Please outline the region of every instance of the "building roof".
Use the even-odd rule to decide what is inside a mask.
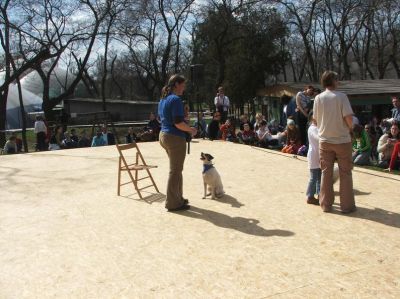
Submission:
[[[106,103],[109,104],[109,103],[114,104],[119,104],[136,105],[140,105],[138,104],[145,105],[158,105],[158,102],[152,101],[136,101],[124,100],[110,99],[106,99]],[[83,102],[98,103],[102,103],[102,99],[94,98],[71,98],[64,101],[77,102]]]
[[[338,90],[345,93],[350,96],[375,95],[387,95],[400,94],[400,79],[383,79],[381,80],[360,80],[344,81],[340,81]],[[265,96],[280,97],[285,94],[292,95],[301,90],[303,90],[306,85],[311,85],[317,88],[323,89],[319,83],[286,82],[285,82],[272,86],[266,87],[258,91],[257,96]]]

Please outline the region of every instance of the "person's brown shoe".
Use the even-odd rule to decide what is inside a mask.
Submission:
[[[321,204],[321,207],[323,211],[323,212],[328,213],[332,211],[332,207],[330,206],[322,206]]]
[[[357,209],[355,205],[354,207],[348,210],[342,210],[341,213],[344,214],[349,214],[355,212]]]
[[[182,211],[190,209],[190,205],[186,204],[183,204],[183,205],[177,208],[172,209],[168,209],[168,212],[175,212]]]
[[[319,200],[313,197],[309,197],[307,200],[307,204],[319,205]]]

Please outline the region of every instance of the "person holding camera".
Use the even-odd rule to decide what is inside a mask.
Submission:
[[[223,124],[226,122],[228,115],[230,104],[229,98],[224,94],[224,90],[222,86],[221,85],[218,89],[217,95],[214,100],[214,103],[216,107],[216,111],[220,113],[221,114],[221,118],[220,123]]]
[[[186,210],[190,208],[188,201],[183,198],[183,178],[182,174],[184,162],[186,154],[186,144],[187,136],[194,136],[197,132],[196,128],[190,127],[185,121],[185,113],[183,104],[181,98],[186,86],[186,79],[180,75],[174,75],[170,77],[167,85],[162,90],[161,99],[158,106],[158,111],[161,121],[161,129],[159,137],[160,145],[166,150],[170,163],[170,168],[167,186],[166,203],[165,207],[170,211],[175,211]]]

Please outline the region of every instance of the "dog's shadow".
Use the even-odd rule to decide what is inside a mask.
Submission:
[[[277,229],[265,229],[259,225],[260,221],[256,219],[241,217],[234,217],[213,211],[200,208],[192,205],[190,209],[181,213],[177,213],[177,215],[198,219],[210,222],[216,226],[228,229],[232,229],[245,234],[262,237],[278,236],[279,237],[289,237],[294,235],[294,232],[285,230]]]
[[[222,197],[218,198],[217,198],[214,200],[223,203],[232,205],[230,206],[235,208],[239,208],[243,206],[244,206],[244,204],[240,202],[235,198],[229,195],[225,194]]]

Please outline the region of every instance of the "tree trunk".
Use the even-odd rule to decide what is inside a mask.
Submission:
[[[8,91],[9,89],[7,85],[4,90],[0,93],[1,94],[0,99],[0,147],[3,148],[6,142],[6,134],[5,132],[6,128],[7,108],[6,110],[7,105]]]
[[[29,152],[27,140],[26,135],[26,129],[27,125],[26,120],[26,115],[24,106],[23,99],[21,84],[19,78],[17,78],[17,84],[19,100],[21,117],[22,121],[22,138],[24,150],[25,153]]]

